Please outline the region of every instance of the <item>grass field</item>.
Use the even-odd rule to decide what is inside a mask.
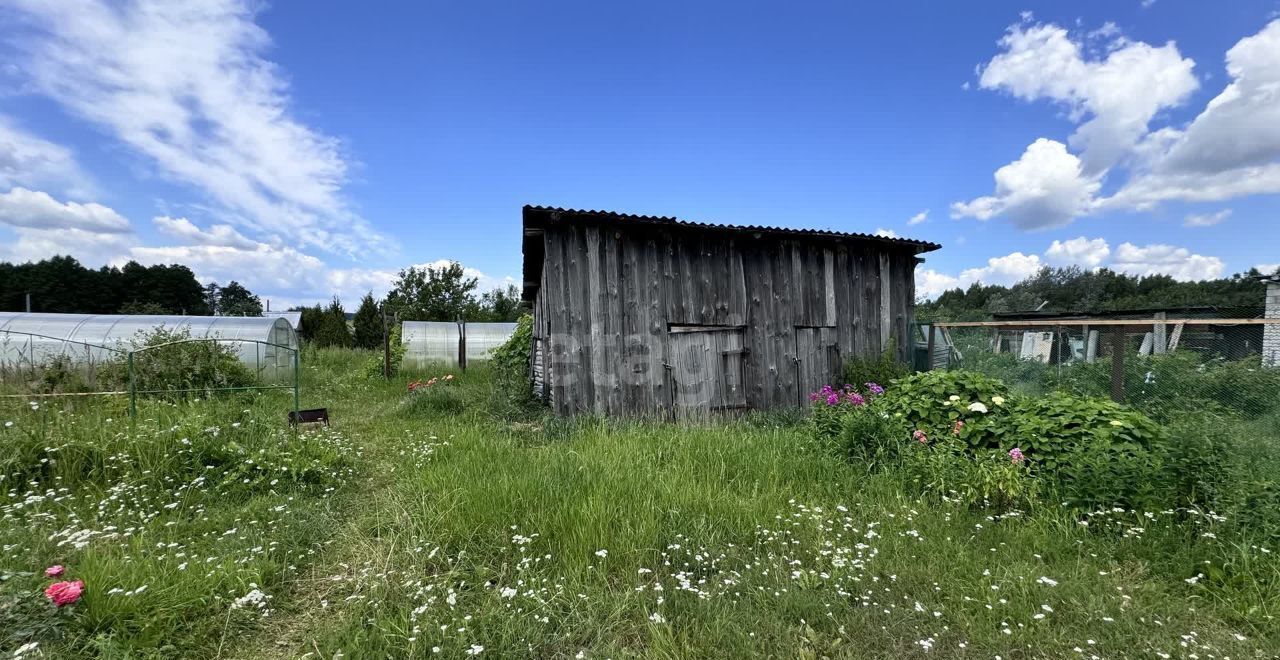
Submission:
[[[177,404],[144,403],[132,424],[121,400],[0,404],[0,656],[213,657],[713,657],[1257,658],[1280,652],[1280,548],[1217,531],[1230,523],[1212,512],[1106,510],[1084,517],[1050,505],[1002,515],[918,498],[892,473],[869,474],[811,439],[801,424],[764,417],[699,429],[590,420],[506,422],[488,413],[492,385],[481,369],[461,374],[449,401],[405,396],[410,375],[387,384],[361,376],[365,355],[323,350],[304,361],[304,405],[329,406],[334,427],[295,435],[286,429],[283,395]],[[81,601],[57,610],[44,598],[45,568],[56,563],[87,588]]]

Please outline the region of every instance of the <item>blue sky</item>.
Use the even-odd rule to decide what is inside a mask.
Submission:
[[[520,275],[520,206],[527,203],[676,216],[703,221],[886,232],[943,243],[916,275],[923,294],[974,281],[1010,283],[1045,264],[1076,264],[1198,280],[1280,261],[1280,1],[1255,2],[895,3],[495,3],[238,3],[229,0],[109,3],[98,0],[0,0],[0,258],[23,261],[68,252],[90,265],[128,261],[187,263],[203,279],[239,279],[278,306],[384,290],[397,268],[457,259],[493,286]]]

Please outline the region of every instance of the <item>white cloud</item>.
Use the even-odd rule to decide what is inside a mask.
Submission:
[[[132,149],[166,177],[190,185],[258,229],[321,248],[359,251],[381,241],[350,209],[340,193],[350,169],[337,140],[303,124],[291,115],[287,80],[277,66],[263,57],[271,39],[254,21],[258,4],[227,0],[202,3],[143,0],[122,5],[99,0],[11,0],[13,25],[5,26],[32,88],[54,100],[69,112],[95,124]]]
[[[1019,160],[999,168],[994,175],[996,186],[994,195],[951,204],[952,217],[974,217],[983,221],[999,215],[1005,215],[1017,226],[1024,229],[1041,229],[1069,224],[1076,216],[1089,212],[1094,195],[1100,187],[1100,181],[1084,176],[1080,159],[1067,151],[1066,146],[1056,141],[1040,138],[1028,146]]]
[[[1280,268],[1280,262],[1276,263],[1264,264],[1257,264],[1255,267],[1258,271],[1264,274],[1269,274],[1276,273]]]
[[[1226,68],[1231,81],[1184,130],[1168,128],[1152,133],[1139,148],[1139,171],[1114,196],[1102,202],[1108,206],[1145,209],[1167,200],[1200,201],[1218,201],[1247,195],[1280,193],[1280,106],[1280,20],[1274,20],[1256,34],[1239,40],[1226,54]]]
[[[1193,73],[1194,60],[1182,57],[1173,41],[1158,47],[1121,38],[1113,25],[1093,33],[1093,37],[1111,40],[1104,45],[1105,57],[1087,58],[1082,43],[1072,39],[1066,30],[1055,25],[1024,24],[1012,25],[999,43],[1003,50],[983,68],[979,82],[985,89],[999,89],[1025,100],[1049,99],[1065,104],[1073,121],[1083,121],[1068,142],[1081,156],[1084,172],[1091,177],[1100,175],[1117,162],[1146,134],[1150,120],[1161,110],[1181,104],[1199,85]]]
[[[916,214],[910,218],[907,222],[908,225],[913,226],[924,222],[927,220],[929,211],[926,209]]]
[[[1010,285],[1034,275],[1044,266],[1038,255],[1027,255],[1020,252],[1015,252],[1008,255],[990,258],[986,266],[979,268],[972,268],[961,271],[958,279],[966,285],[971,283],[978,282],[989,285],[997,284],[1004,285]]]
[[[974,283],[1011,285],[1035,275],[1044,265],[1075,266],[1090,269],[1105,267],[1120,272],[1142,276],[1161,274],[1185,281],[1220,278],[1224,270],[1224,262],[1217,257],[1195,254],[1186,248],[1160,244],[1139,246],[1126,242],[1114,249],[1102,238],[1082,238],[1053,241],[1042,256],[1015,252],[1004,256],[990,258],[983,267],[965,269],[955,276],[929,269],[917,268],[915,278],[918,295],[930,300],[947,289],[966,287]]]
[[[3,232],[0,232],[0,261],[19,263],[37,261],[59,255],[72,256],[88,267],[93,268],[108,262],[129,250],[136,242],[136,235],[127,233],[101,233],[78,228],[43,229],[20,227],[12,230],[16,237],[11,241],[4,240]]]
[[[877,228],[874,233],[875,236],[890,238],[899,238],[899,235],[894,231],[890,229],[881,228]]]
[[[1183,104],[1197,87],[1193,60],[1182,57],[1173,41],[1159,47],[1126,39],[1113,24],[1076,37],[1060,26],[1021,24],[1011,27],[1000,43],[1001,52],[979,70],[981,87],[1005,91],[1024,100],[1050,99],[1063,105],[1077,128],[1068,140],[1071,150],[1053,155],[1058,186],[1042,186],[1044,167],[1025,166],[1026,158],[1001,168],[1002,172],[1021,165],[1022,175],[998,186],[996,195],[952,204],[952,216],[984,219],[1005,214],[1023,228],[1053,226],[1091,212],[1114,210],[1149,210],[1166,201],[1216,202],[1258,194],[1280,194],[1280,20],[1273,20],[1256,34],[1241,38],[1224,57],[1230,81],[1188,126],[1150,127],[1162,111]],[[1109,197],[1096,198],[1101,182],[1119,165],[1125,177]],[[1046,201],[1039,216],[1024,214],[1021,223],[1014,216],[1018,199]],[[1071,180],[1071,158],[1077,158],[1080,174]],[[1056,192],[1078,203],[1062,203]],[[1083,202],[1078,194],[1086,187],[1090,188]]]
[[[1190,214],[1186,216],[1183,224],[1187,227],[1203,227],[1212,226],[1220,223],[1229,217],[1232,212],[1230,209],[1224,209],[1213,213],[1199,214]]]
[[[73,229],[105,234],[128,233],[131,229],[128,220],[109,207],[94,203],[60,202],[45,192],[16,187],[6,193],[0,193],[0,224],[38,230]]]
[[[943,292],[961,286],[958,278],[934,270],[917,266],[915,273],[915,281],[916,295],[921,298],[928,299],[934,299]]]
[[[1193,254],[1185,248],[1161,244],[1153,244],[1141,247],[1127,242],[1117,247],[1114,257],[1109,267],[1114,270],[1136,275],[1149,275],[1162,274],[1171,276],[1178,280],[1189,281],[1220,278],[1224,269],[1224,262],[1216,257]]]
[[[89,187],[88,180],[79,167],[71,150],[35,136],[22,130],[10,118],[0,115],[0,189],[22,186],[32,187],[55,186],[77,195],[85,195]]]
[[[1045,253],[1046,260],[1052,265],[1063,266],[1077,265],[1089,269],[1096,268],[1104,264],[1111,252],[1108,242],[1101,238],[1089,239],[1082,236],[1065,241],[1054,240]]]
[[[201,245],[226,246],[248,249],[254,249],[258,243],[249,239],[238,232],[232,226],[224,224],[211,225],[207,230],[202,230],[185,218],[173,218],[166,216],[158,216],[153,218],[153,222],[162,233],[182,240]]]

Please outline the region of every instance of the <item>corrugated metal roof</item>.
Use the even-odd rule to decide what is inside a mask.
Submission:
[[[844,238],[879,242],[913,248],[917,254],[941,249],[941,244],[911,239],[887,237],[873,234],[812,229],[796,229],[771,226],[719,224],[681,220],[676,217],[639,215],[600,210],[586,210],[544,206],[526,205],[523,211],[541,213],[568,214],[594,218],[606,218],[648,224],[661,224],[700,229],[725,230],[749,232],[757,232],[806,237]]]

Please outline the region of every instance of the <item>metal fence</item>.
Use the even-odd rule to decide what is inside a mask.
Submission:
[[[251,339],[229,339],[214,337],[189,338],[135,347],[102,345],[28,332],[0,330],[0,342],[18,347],[0,361],[0,399],[32,399],[105,396],[127,396],[130,416],[136,416],[139,396],[166,396],[241,391],[288,390],[292,392],[292,409],[296,416],[300,408],[300,356],[298,347]],[[209,343],[230,345],[241,361],[253,374],[257,384],[224,387],[216,386],[185,388],[154,388],[141,373],[150,364],[175,359],[175,349],[183,345]],[[58,351],[35,350],[43,342],[58,342]],[[168,365],[178,371],[195,365]]]
[[[927,356],[923,362],[935,369],[966,369],[997,377],[1015,391],[1033,395],[1057,391],[1082,396],[1109,397],[1158,418],[1181,414],[1215,414],[1231,420],[1248,422],[1280,438],[1280,319],[1085,319],[936,323],[921,330]]]

